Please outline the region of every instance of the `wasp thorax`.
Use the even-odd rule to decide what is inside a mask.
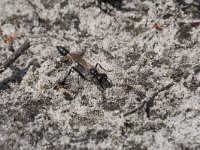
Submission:
[[[98,72],[95,68],[91,68],[90,71],[91,75],[95,76],[99,73]]]

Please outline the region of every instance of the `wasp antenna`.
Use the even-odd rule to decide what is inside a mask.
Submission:
[[[107,70],[102,67],[98,62],[95,66],[96,69],[98,65],[102,70],[109,72],[114,71],[112,70]]]
[[[65,48],[66,47],[60,46],[56,46],[57,49],[61,55],[66,56],[69,52],[70,51]]]

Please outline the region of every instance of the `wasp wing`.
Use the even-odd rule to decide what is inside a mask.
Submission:
[[[93,67],[90,63],[87,62],[81,57],[76,53],[69,53],[70,56],[72,60],[80,65],[81,65],[87,69],[89,69]]]

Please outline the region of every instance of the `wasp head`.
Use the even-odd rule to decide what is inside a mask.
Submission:
[[[65,56],[69,53],[69,49],[68,51],[65,47],[59,46],[57,46],[57,49],[61,55]]]
[[[105,73],[99,73],[96,77],[96,79],[98,83],[102,89],[111,88],[112,86],[112,84],[111,79],[110,81]]]

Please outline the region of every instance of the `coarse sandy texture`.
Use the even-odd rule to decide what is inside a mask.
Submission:
[[[67,0],[0,0],[0,65],[12,54],[11,43],[6,43],[6,36],[17,32],[21,34],[12,42],[15,49],[21,45],[28,38],[31,42],[31,47],[16,60],[10,67],[0,74],[0,150],[16,149],[92,149],[107,149],[162,150],[169,150],[178,149],[189,150],[200,149],[200,24],[200,0],[115,0]],[[79,85],[76,71],[69,76],[67,74],[71,64],[65,63],[55,47],[58,45],[64,46],[72,52],[85,51],[83,58],[93,65],[99,63],[106,69],[113,70],[109,73],[98,68],[99,72],[105,72],[113,83],[112,88],[107,89],[103,92],[94,84],[81,79]],[[124,116],[128,111],[138,107],[137,111]],[[154,28],[155,23],[161,26],[161,30]]]

